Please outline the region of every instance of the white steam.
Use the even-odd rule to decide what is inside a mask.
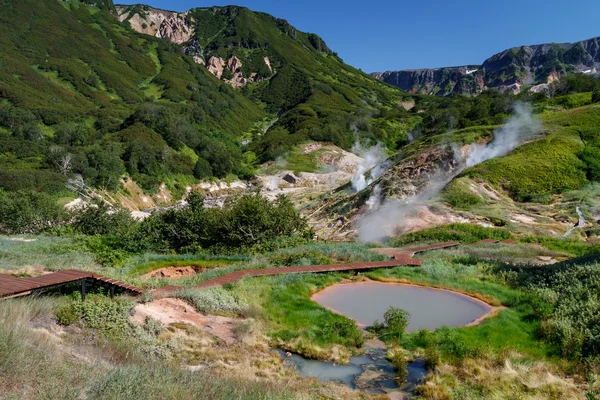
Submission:
[[[384,161],[388,158],[382,143],[381,143],[366,149],[363,148],[357,140],[351,151],[363,159],[363,162],[358,167],[356,173],[352,176],[351,181],[352,188],[354,192],[358,192],[364,189],[386,171],[388,164]]]
[[[514,108],[514,115],[501,127],[495,130],[493,140],[487,144],[472,143],[470,152],[466,159],[462,157],[458,145],[454,144],[452,146],[454,160],[457,167],[453,169],[441,170],[423,178],[426,183],[425,187],[418,193],[403,201],[395,200],[384,200],[380,185],[374,188],[371,197],[367,200],[368,213],[357,221],[359,242],[374,242],[381,241],[395,233],[399,227],[403,225],[407,217],[413,216],[418,210],[419,204],[429,200],[438,194],[449,182],[466,168],[471,167],[493,158],[505,155],[527,140],[535,136],[540,130],[541,124],[531,113],[531,107],[524,104],[517,103]],[[362,184],[363,180],[359,177],[356,182]],[[353,176],[353,187],[356,190]],[[361,190],[369,184],[365,178],[366,185]]]
[[[540,131],[541,125],[538,119],[531,114],[531,107],[529,104],[517,103],[514,107],[514,115],[500,128],[494,130],[494,138],[489,144],[472,144],[472,149],[466,161],[466,167],[471,167],[493,158],[505,155],[513,150],[524,141],[531,138]]]

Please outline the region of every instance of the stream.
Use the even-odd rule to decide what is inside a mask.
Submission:
[[[369,394],[386,394],[392,392],[402,392],[408,394],[414,394],[417,386],[427,373],[423,359],[417,359],[407,365],[408,375],[405,381],[400,386],[395,379],[395,368],[386,358],[386,348],[365,348],[365,355],[351,357],[349,365],[339,365],[328,362],[308,359],[296,354],[287,355],[283,350],[276,350],[284,357],[286,365],[297,369],[299,376],[308,377],[313,377],[321,381],[336,381],[354,389],[358,389]]]
[[[577,225],[569,229],[561,238],[565,238],[571,235],[573,231],[577,228],[583,228],[585,224],[585,220],[584,216],[579,207],[576,207],[576,211],[579,217],[579,220]]]

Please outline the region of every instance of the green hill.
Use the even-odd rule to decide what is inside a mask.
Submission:
[[[244,174],[244,167],[240,162],[239,138],[266,114],[251,101],[198,66],[176,46],[164,40],[138,34],[117,21],[109,12],[77,2],[19,0],[2,2],[3,13],[0,17],[0,98],[0,154],[0,187],[11,189],[11,182],[25,176],[41,180],[64,180],[54,164],[58,154],[69,154],[73,157],[68,173],[80,173],[95,186],[115,188],[124,169],[150,186],[167,174],[192,175],[200,154],[214,166],[221,153],[237,155],[220,175],[229,173]],[[137,141],[144,141],[144,157],[155,158],[161,165],[156,169],[138,166],[151,161],[131,162],[132,153],[142,149]],[[148,142],[144,138],[120,133],[139,122],[144,124],[150,135],[161,139]],[[93,169],[107,175],[100,180],[93,176]]]
[[[283,20],[239,7],[229,7],[191,10],[185,17],[194,31],[189,41],[181,45],[132,30],[134,14],[152,10],[146,6],[132,6],[127,10],[133,15],[119,23],[117,8],[109,1],[89,5],[73,0],[67,2],[20,0],[2,2],[3,12],[0,18],[0,100],[0,168],[0,187],[9,190],[24,188],[19,182],[26,180],[36,183],[30,187],[59,193],[70,175],[79,174],[93,187],[117,189],[120,175],[127,173],[144,188],[152,191],[162,181],[179,188],[200,178],[253,175],[258,160],[267,161],[285,153],[298,143],[311,140],[327,141],[348,149],[358,140],[382,140],[392,151],[407,141],[408,113],[396,103],[403,97],[402,93],[343,63],[317,35],[300,32]],[[208,61],[209,57],[240,58],[242,72],[256,71],[251,83],[238,90],[216,78],[197,59],[198,53]],[[222,79],[232,77],[227,68]]]

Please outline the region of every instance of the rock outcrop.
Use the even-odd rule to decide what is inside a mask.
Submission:
[[[118,18],[121,22],[128,21],[133,29],[138,32],[154,36],[160,38],[167,38],[172,41],[179,44],[187,42],[193,35],[194,31],[193,20],[186,22],[187,12],[181,13],[155,9],[149,7],[144,9],[141,14],[136,8],[127,6],[116,6]]]
[[[225,61],[221,58],[212,56],[213,57],[210,57],[206,65],[207,70],[215,76],[220,79],[222,77],[225,65]]]
[[[265,73],[253,72],[246,71],[246,75],[242,72],[243,61],[234,54],[226,62],[222,57],[212,56],[203,49],[198,39],[194,37],[195,30],[194,26],[195,22],[188,12],[181,13],[155,9],[148,6],[138,5],[132,6],[116,6],[117,17],[121,22],[128,21],[134,30],[141,33],[161,38],[167,38],[176,43],[184,45],[185,53],[192,58],[196,64],[205,65],[208,71],[216,77],[228,83],[234,87],[242,87],[251,82],[259,82],[265,79]],[[269,57],[264,56],[263,60],[271,73],[275,72]],[[326,48],[326,44],[320,39],[319,46]],[[230,73],[224,74],[226,68]]]
[[[489,58],[480,66],[475,65],[454,67],[392,71],[373,73],[374,77],[412,93],[416,93],[446,96],[454,93],[475,95],[488,88],[492,88],[511,93],[519,93],[524,85],[534,85],[539,92],[542,84],[548,84],[570,73],[596,74],[600,67],[600,37],[574,43],[556,44],[557,43],[517,47],[505,50]]]

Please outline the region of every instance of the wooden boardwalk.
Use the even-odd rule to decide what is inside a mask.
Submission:
[[[369,262],[361,262],[338,264],[299,266],[245,270],[239,270],[202,283],[192,287],[199,289],[218,286],[222,286],[233,283],[245,277],[268,276],[287,274],[314,273],[344,271],[354,271],[401,266],[422,266],[422,260],[409,258],[399,259]],[[156,290],[156,292],[165,295],[184,288],[178,286],[170,285]]]
[[[460,242],[445,242],[435,244],[405,249],[395,248],[373,248],[375,252],[389,256],[391,260],[368,262],[303,266],[242,270],[235,271],[197,285],[193,288],[205,288],[230,284],[246,277],[279,275],[285,274],[311,273],[345,271],[355,271],[402,266],[421,266],[423,260],[413,258],[416,254],[427,251],[451,247],[460,246]],[[76,270],[66,270],[33,278],[16,278],[10,275],[0,273],[0,298],[12,297],[30,294],[34,292],[80,281],[82,298],[85,299],[86,283],[106,286],[110,291],[110,295],[114,294],[115,289],[121,289],[136,295],[142,294],[145,290],[91,272]],[[158,293],[167,294],[184,288],[178,286],[170,285],[154,291]],[[498,240],[486,239],[473,244],[498,243]],[[508,244],[515,242],[509,239],[501,242]]]
[[[82,297],[85,298],[87,284],[106,286],[113,295],[115,289],[121,289],[136,294],[142,294],[144,290],[98,274],[90,272],[71,269],[32,278],[16,278],[10,275],[4,274],[0,274],[0,297],[11,297],[27,295],[37,291],[53,288],[68,284],[79,282],[81,286]]]
[[[416,254],[428,251],[451,247],[455,247],[460,245],[460,242],[451,241],[449,242],[445,242],[429,245],[411,248],[404,249],[398,248],[373,248],[372,251],[382,254],[387,255],[396,259],[413,258]]]

